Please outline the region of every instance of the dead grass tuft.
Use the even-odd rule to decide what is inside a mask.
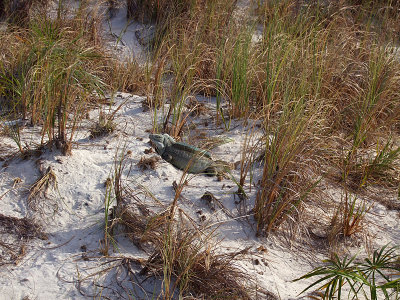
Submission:
[[[234,253],[218,254],[209,248],[202,251],[197,250],[196,245],[190,246],[187,245],[187,238],[191,238],[191,233],[187,232],[188,235],[182,236],[185,232],[180,232],[176,243],[171,250],[176,251],[174,260],[171,265],[172,273],[175,278],[175,282],[172,289],[180,285],[180,293],[184,295],[191,295],[196,299],[253,299],[250,293],[243,283],[249,280],[245,272],[239,269],[235,266],[235,262],[240,256],[240,251]],[[142,274],[150,273],[158,276],[163,273],[166,264],[165,257],[165,253],[159,252],[155,252],[149,259],[146,264]],[[187,259],[194,260],[189,262],[189,265],[183,264]],[[184,269],[190,267],[190,271]]]
[[[148,208],[144,203],[136,202],[136,205],[132,205],[126,206],[122,205],[117,208],[117,224],[122,225],[124,234],[140,249],[149,252],[155,251],[154,250],[153,240],[160,240],[162,236],[162,231],[167,218],[165,212],[156,213]]]
[[[23,257],[26,253],[26,243],[30,240],[36,238],[47,239],[46,235],[42,232],[41,228],[31,220],[27,218],[19,218],[7,216],[0,214],[0,265],[9,264],[17,264]]]
[[[140,66],[134,58],[129,58],[122,60],[118,57],[114,57],[110,54],[111,58],[105,62],[107,70],[107,81],[113,91],[119,91],[138,94],[139,95],[144,95],[146,90],[145,72],[144,68]]]
[[[28,203],[29,208],[38,213],[42,216],[44,215],[49,216],[53,216],[58,210],[58,202],[56,198],[55,199],[49,196],[48,193],[49,189],[57,190],[57,178],[54,172],[51,167],[48,167],[46,171],[44,171],[39,179],[33,184],[29,190]]]
[[[156,168],[157,164],[160,160],[160,157],[158,156],[152,156],[150,157],[141,157],[140,161],[137,164],[138,167],[142,170],[152,169],[154,170]]]
[[[193,296],[197,299],[252,299],[248,286],[250,280],[245,272],[236,266],[236,261],[240,258],[241,252],[219,254],[217,245],[211,243],[209,234],[205,228],[198,228],[194,224],[189,225],[182,213],[179,220],[170,221],[167,212],[155,213],[143,205],[131,206],[119,206],[115,226],[123,225],[122,231],[125,236],[129,237],[137,247],[149,253],[149,258],[142,262],[143,267],[137,275],[161,279],[164,278],[164,285],[169,284],[169,293],[163,296],[170,300],[177,291],[180,295]],[[164,271],[167,266],[170,278],[166,280]]]

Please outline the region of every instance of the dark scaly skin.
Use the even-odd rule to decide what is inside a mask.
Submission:
[[[211,176],[215,175],[216,171],[214,169],[214,163],[210,157],[210,154],[207,152],[192,146],[182,143],[178,142],[170,146],[166,147],[164,152],[161,157],[179,169],[184,170],[187,168],[187,172],[192,173],[205,173]]]
[[[173,165],[179,169],[183,170],[187,170],[188,173],[195,173],[193,174],[203,173],[209,176],[215,176],[224,171],[226,167],[226,163],[219,162],[217,163],[212,160],[210,153],[206,151],[185,143],[180,142],[176,142],[165,147],[164,151],[161,155],[162,158]],[[157,153],[159,151],[156,146]],[[150,138],[152,139],[152,135]]]

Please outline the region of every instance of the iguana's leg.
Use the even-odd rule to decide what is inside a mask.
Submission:
[[[219,176],[227,178],[225,174],[229,173],[229,169],[233,168],[230,164],[224,161],[220,160],[216,160],[213,165],[207,168],[205,172],[206,172],[207,175],[212,176]]]
[[[206,175],[211,177],[212,176],[217,176],[218,173],[217,170],[216,166],[211,166],[207,168],[206,168],[204,172]]]
[[[171,155],[164,152],[161,156],[165,161],[170,162],[172,160],[172,156]]]

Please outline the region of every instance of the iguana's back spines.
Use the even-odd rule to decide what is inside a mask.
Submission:
[[[211,159],[211,154],[207,151],[191,145],[181,142],[176,142],[173,146],[180,150],[192,153],[192,154],[206,157]]]

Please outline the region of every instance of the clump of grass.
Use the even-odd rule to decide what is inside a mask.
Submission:
[[[354,178],[357,173],[359,178],[358,185],[363,186],[368,179],[382,175],[386,170],[390,170],[393,166],[394,161],[398,158],[400,152],[399,148],[394,148],[390,138],[385,142],[383,147],[379,147],[379,143],[377,143],[377,149],[375,157],[372,160],[369,155],[365,156],[361,150],[370,144],[372,139],[385,127],[389,129],[392,121],[398,120],[398,116],[393,120],[392,114],[398,110],[398,104],[395,98],[398,93],[394,93],[393,88],[397,81],[395,75],[393,58],[383,49],[378,48],[375,53],[372,53],[368,66],[368,71],[366,78],[365,88],[361,90],[359,101],[356,102],[359,107],[354,107],[355,117],[354,127],[352,135],[352,145],[348,152],[343,165],[343,179],[345,182],[350,175]]]
[[[120,91],[124,92],[140,94],[140,95],[145,94],[146,90],[146,84],[144,67],[140,66],[137,61],[133,58],[127,58],[121,61],[121,58],[112,58],[104,63],[108,64],[107,65],[107,81],[112,91]]]
[[[179,295],[194,295],[195,297],[208,299],[219,298],[252,299],[242,281],[247,279],[244,272],[234,266],[234,260],[239,253],[229,254],[217,254],[215,246],[210,245],[204,249],[204,242],[200,240],[197,230],[180,229],[171,235],[172,231],[168,233],[168,245],[164,245],[160,252],[155,252],[147,264],[151,266],[151,272],[164,272],[164,283],[165,295],[168,299],[172,299],[175,289],[179,287]],[[167,288],[168,284],[172,285]]]
[[[278,3],[266,3],[263,12],[265,19],[263,31],[263,37],[256,50],[258,66],[254,68],[256,75],[252,82],[255,90],[253,94],[255,106],[263,113],[262,117],[264,130],[263,147],[264,166],[254,209],[258,235],[267,235],[272,231],[276,230],[289,219],[296,219],[301,210],[302,203],[309,196],[320,180],[320,171],[315,167],[322,162],[320,154],[322,144],[320,139],[325,133],[326,112],[329,111],[321,92],[321,87],[325,70],[323,63],[326,58],[324,49],[327,45],[327,33],[319,28],[319,21],[311,8],[298,15],[292,11],[292,1],[283,1]]]
[[[337,242],[339,238],[344,237],[350,237],[356,233],[361,232],[364,228],[366,215],[372,207],[372,205],[368,205],[365,200],[359,200],[356,195],[351,195],[346,189],[343,196],[338,205],[334,215],[331,221],[331,228],[328,237],[331,243]]]
[[[383,299],[397,299],[399,295],[400,291],[399,265],[398,264],[399,256],[396,252],[398,247],[389,247],[387,245],[378,250],[375,250],[372,256],[359,262],[356,261],[356,255],[350,258],[346,256],[342,259],[335,255],[334,258],[325,261],[326,265],[318,268],[295,280],[297,281],[314,277],[320,277],[317,280],[301,292],[302,293],[316,286],[321,285],[318,289],[322,291],[324,299],[341,299],[347,293],[349,297],[357,298],[361,296],[372,300]],[[345,286],[348,287],[348,291],[345,290]]]
[[[2,60],[0,64],[0,91],[7,100],[8,106],[14,109],[16,114],[21,114],[24,119],[29,116],[32,124],[42,124],[41,141],[42,146],[46,141],[49,145],[56,145],[65,154],[70,153],[72,140],[77,127],[85,112],[86,105],[95,91],[97,95],[102,95],[105,85],[100,76],[101,72],[97,65],[103,56],[88,41],[86,36],[80,30],[75,30],[63,23],[44,18],[31,21],[28,29],[12,34],[14,39],[12,51],[19,54],[7,60]]]
[[[318,123],[317,119],[321,117],[319,113],[319,109],[315,107],[307,107],[308,103],[303,99],[288,101],[284,104],[283,110],[276,124],[270,124],[266,119],[265,123],[267,135],[264,139],[265,147],[263,172],[259,190],[257,194],[255,206],[255,216],[257,223],[257,234],[267,234],[273,230],[277,229],[291,215],[295,215],[305,198],[315,187],[319,180],[309,178],[309,174],[316,174],[312,167],[316,162],[315,157],[318,147],[318,142],[316,139],[316,135],[319,129],[315,127]]]

